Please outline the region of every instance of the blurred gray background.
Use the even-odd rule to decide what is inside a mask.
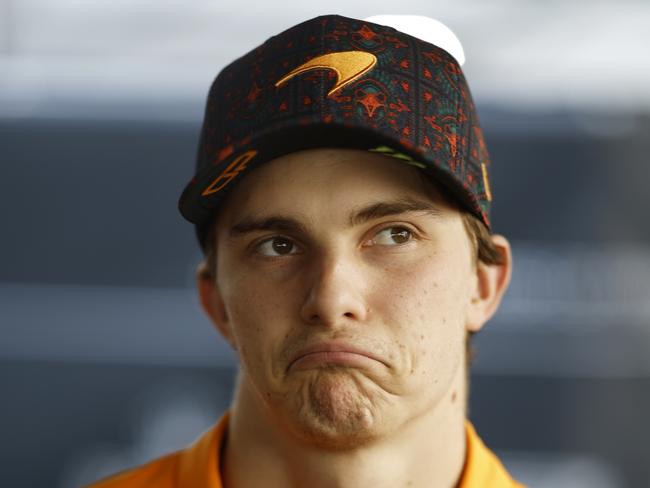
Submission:
[[[650,487],[650,342],[650,165],[650,3],[646,1],[401,1],[398,8],[386,0],[347,2],[228,2],[212,0],[0,0],[0,487],[75,488],[104,475],[184,446],[216,420],[228,405],[234,380],[235,359],[199,310],[192,274],[201,257],[191,228],[176,211],[177,198],[192,172],[205,95],[214,76],[224,65],[289,26],[320,14],[335,13],[359,18],[386,13],[428,14],[446,23],[461,38],[467,59],[464,68],[476,101],[493,161],[494,226],[513,242],[515,263],[512,286],[498,315],[477,338],[478,355],[473,372],[470,416],[486,443],[502,456],[507,467],[530,487]]]

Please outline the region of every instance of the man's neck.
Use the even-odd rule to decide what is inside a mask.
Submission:
[[[222,460],[222,475],[225,488],[279,487],[341,488],[367,486],[380,487],[433,487],[450,488],[456,485],[462,473],[465,457],[465,401],[464,372],[459,372],[460,387],[451,388],[449,394],[435,409],[411,420],[392,436],[354,449],[334,450],[307,445],[271,423],[258,409],[254,398],[249,398],[245,388],[239,388],[231,414],[228,437]]]

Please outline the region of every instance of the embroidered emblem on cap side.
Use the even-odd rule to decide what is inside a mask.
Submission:
[[[492,201],[492,195],[489,180],[487,167],[485,163],[481,163],[482,174],[483,178],[484,185],[486,197],[489,203]]]
[[[201,194],[204,197],[220,191],[247,168],[247,164],[258,154],[258,150],[249,150],[235,158],[220,175],[216,178],[205,188]]]
[[[274,84],[278,88],[294,77],[307,71],[319,69],[331,69],[337,74],[337,81],[327,95],[328,97],[348,84],[352,82],[373,68],[377,62],[376,56],[371,53],[363,51],[344,51],[325,54],[312,59],[295,68]]]

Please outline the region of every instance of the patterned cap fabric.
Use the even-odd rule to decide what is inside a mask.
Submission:
[[[288,153],[315,147],[336,147],[372,150],[397,157],[417,166],[440,182],[470,211],[490,227],[489,212],[491,197],[488,172],[490,161],[470,91],[458,62],[443,49],[387,26],[336,15],[324,15],[301,23],[275,36],[225,67],[218,75],[209,92],[198,152],[195,177],[188,183],[179,200],[181,214],[196,225],[200,243],[205,235],[205,226],[224,197],[246,173],[257,165]]]

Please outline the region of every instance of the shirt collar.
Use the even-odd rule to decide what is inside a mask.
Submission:
[[[206,488],[222,488],[219,461],[222,455],[222,447],[227,435],[227,429],[230,413],[226,413],[217,424],[200,437],[182,453],[180,461],[178,486],[198,486]],[[476,432],[471,422],[465,421],[466,443],[466,456],[464,468],[457,488],[514,488],[523,486],[514,481],[494,453],[486,447]]]
[[[523,486],[512,479],[501,462],[491,450],[487,448],[476,432],[470,421],[466,420],[465,424],[466,440],[466,455],[464,468],[459,482],[456,488],[479,488],[483,487],[496,488],[515,488]]]
[[[222,488],[219,462],[222,456],[222,448],[227,435],[227,428],[229,420],[229,413],[227,412],[216,425],[202,435],[182,453],[179,463],[178,477],[178,486],[193,486],[205,488]]]

